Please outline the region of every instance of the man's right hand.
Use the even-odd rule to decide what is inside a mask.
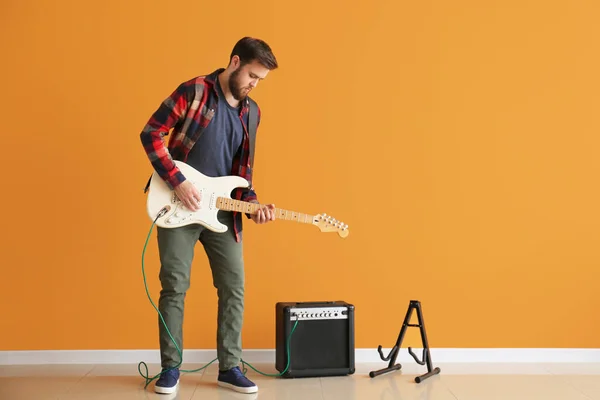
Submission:
[[[200,209],[199,204],[201,200],[201,195],[193,184],[190,181],[186,180],[184,182],[177,186],[174,190],[179,199],[181,200],[183,205],[187,208],[193,211],[196,211]]]

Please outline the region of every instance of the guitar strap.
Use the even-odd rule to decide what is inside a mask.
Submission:
[[[250,139],[249,147],[250,167],[253,171],[254,157],[255,146],[256,138],[256,134],[258,122],[258,106],[253,100],[248,97],[249,103],[249,141]]]

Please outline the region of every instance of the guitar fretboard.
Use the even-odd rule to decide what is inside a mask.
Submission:
[[[228,198],[218,197],[216,204],[217,208],[228,211],[234,211],[252,214],[256,214],[260,208],[260,204],[246,202]],[[278,208],[275,208],[276,219],[281,219],[300,222],[309,224],[313,222],[313,215],[286,210]]]

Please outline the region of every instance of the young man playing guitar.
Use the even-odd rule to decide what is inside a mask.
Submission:
[[[279,66],[268,44],[259,39],[246,37],[238,41],[232,50],[227,68],[220,68],[208,75],[196,77],[179,85],[172,94],[163,101],[146,124],[140,136],[143,147],[155,171],[175,193],[185,207],[193,211],[198,210],[201,194],[176,166],[174,160],[183,161],[209,177],[240,175],[252,183],[253,164],[249,133],[249,118],[252,107],[256,110],[256,126],[260,120],[260,109],[248,95],[267,74]],[[241,357],[241,335],[244,306],[244,266],[242,250],[242,213],[219,212],[218,219],[230,229],[223,233],[214,232],[196,223],[174,228],[157,228],[158,249],[161,264],[159,276],[162,288],[158,307],[171,334],[181,350],[185,295],[190,285],[190,272],[195,246],[199,240],[207,254],[218,297],[217,353],[219,364],[218,385],[244,393],[255,393],[258,387],[245,377],[238,367]],[[180,362],[178,351],[159,318],[159,336],[162,373],[155,385],[156,393],[173,393],[178,389],[179,371],[175,366]],[[246,216],[261,225],[275,219],[274,204],[262,206],[257,213]],[[258,203],[257,196],[253,189],[239,188],[231,196],[237,200]],[[165,135],[171,136],[167,147],[163,141]]]

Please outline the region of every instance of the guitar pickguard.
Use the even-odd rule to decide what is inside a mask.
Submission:
[[[217,217],[219,210],[217,203],[218,197],[229,197],[231,192],[237,187],[248,187],[248,182],[243,178],[238,176],[208,177],[183,162],[175,160],[175,163],[187,180],[192,183],[201,195],[200,210],[193,211],[184,206],[174,190],[170,189],[155,171],[150,183],[147,205],[148,214],[154,221],[156,217],[156,224],[161,227],[174,228],[192,224],[199,224],[215,232],[224,232],[228,230],[227,226],[219,221]],[[171,210],[158,218],[159,212],[169,205]]]

